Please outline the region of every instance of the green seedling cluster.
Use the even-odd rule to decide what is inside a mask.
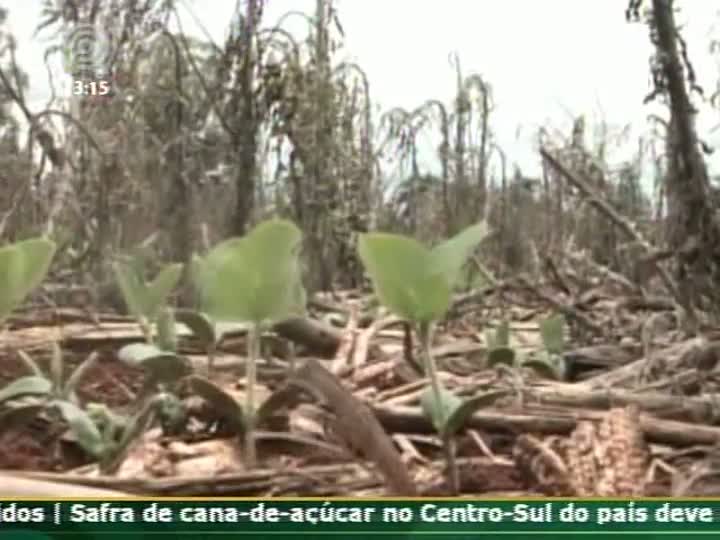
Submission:
[[[145,376],[138,398],[135,417],[144,418],[152,411],[157,412],[166,434],[181,431],[185,421],[184,409],[178,395],[183,377],[192,373],[191,362],[185,357],[177,354],[178,337],[175,310],[168,306],[168,300],[182,277],[183,265],[178,263],[166,264],[149,283],[144,281],[145,269],[143,257],[138,255],[114,262],[113,269],[117,283],[129,312],[138,321],[145,339],[143,343],[132,343],[121,348],[118,353],[119,359],[126,364],[143,369]]]
[[[99,461],[101,470],[105,472],[115,464],[141,430],[142,420],[148,415],[148,411],[131,419],[125,419],[101,409],[90,407],[83,408],[76,393],[77,387],[83,378],[97,363],[97,355],[93,353],[66,377],[62,351],[58,345],[54,344],[48,372],[44,372],[36,362],[23,351],[18,351],[21,358],[31,374],[18,378],[0,391],[0,406],[4,406],[0,418],[1,429],[11,429],[16,426],[30,422],[34,418],[43,415],[51,422],[64,421],[74,438],[81,448]],[[101,410],[106,414],[100,415]]]
[[[228,427],[244,435],[246,466],[252,467],[257,460],[253,432],[258,423],[272,412],[272,407],[257,404],[255,399],[256,369],[262,332],[268,325],[290,316],[304,313],[305,293],[300,280],[298,253],[301,237],[299,229],[289,221],[271,220],[260,224],[243,237],[229,239],[218,244],[204,256],[195,255],[189,271],[200,296],[201,310],[172,309],[164,306],[183,270],[180,265],[169,265],[149,284],[143,284],[137,271],[131,264],[116,265],[116,275],[129,309],[145,328],[146,342],[129,344],[118,352],[122,361],[143,369],[147,373],[142,393],[144,399],[160,391],[175,395],[184,387],[210,402]],[[217,348],[228,330],[237,328],[238,323],[249,323],[246,400],[242,405],[230,394],[207,378],[194,373],[190,361],[177,353],[177,323],[184,324],[200,342],[207,352],[210,373]],[[182,410],[171,413],[166,411],[166,417],[176,417],[178,423],[182,423]],[[157,329],[157,338],[152,340],[151,324]]]
[[[543,348],[538,354],[531,357],[522,356],[510,345],[510,329],[508,321],[502,321],[494,332],[489,330],[486,333],[485,338],[488,348],[487,359],[488,367],[503,365],[513,368],[530,368],[540,376],[557,380],[564,380],[567,370],[565,359],[563,359],[565,322],[563,315],[554,315],[541,321],[539,326]]]
[[[0,405],[5,406],[1,415],[3,430],[31,420],[40,413],[55,409],[66,420],[81,445],[85,447],[83,433],[88,429],[88,419],[79,405],[76,389],[82,378],[96,362],[96,355],[91,355],[73,371],[69,377],[65,378],[62,351],[58,345],[54,344],[47,374],[29,355],[22,351],[17,352],[30,373],[15,380],[0,391]],[[87,447],[93,454],[95,449]]]
[[[461,278],[464,265],[474,250],[487,234],[487,228],[483,222],[466,229],[448,240],[430,249],[410,237],[384,233],[368,233],[360,236],[358,248],[360,257],[371,279],[375,291],[381,302],[398,316],[413,324],[420,340],[424,370],[431,382],[421,399],[422,408],[441,437],[448,466],[449,484],[454,492],[459,491],[459,481],[455,458],[454,436],[474,411],[491,404],[506,392],[490,392],[465,401],[442,385],[431,350],[433,325],[444,317],[451,305],[452,293]]]
[[[247,235],[222,241],[203,256],[195,255],[188,271],[199,294],[200,310],[170,308],[167,302],[183,274],[183,264],[168,264],[149,282],[144,281],[144,268],[133,258],[116,262],[112,268],[128,309],[142,327],[144,341],[123,346],[118,354],[122,361],[145,370],[145,382],[133,414],[122,416],[100,404],[89,404],[83,409],[74,393],[78,383],[96,361],[92,355],[65,379],[61,351],[56,348],[47,375],[27,355],[21,354],[32,374],[18,379],[0,392],[0,403],[21,402],[3,413],[8,420],[22,420],[50,410],[58,412],[78,442],[107,471],[116,468],[130,444],[155,419],[159,417],[166,432],[182,430],[185,418],[179,392],[185,388],[209,401],[230,427],[243,436],[246,466],[253,467],[257,459],[254,431],[283,401],[275,393],[260,404],[256,398],[257,368],[262,333],[273,323],[304,314],[306,299],[301,279],[299,255],[302,233],[292,222],[275,218],[256,225]],[[466,263],[488,232],[482,222],[429,249],[412,238],[388,233],[366,233],[359,238],[358,254],[370,277],[379,303],[412,325],[421,343],[422,368],[430,383],[421,397],[421,407],[442,439],[447,462],[450,487],[457,493],[459,482],[455,460],[455,436],[474,412],[495,402],[505,391],[486,392],[468,399],[461,398],[443,385],[430,348],[435,324],[446,316],[455,290],[462,285]],[[229,328],[237,328],[239,323],[248,325],[247,385],[243,404],[209,379],[193,372],[192,363],[177,352],[178,322],[190,330],[207,351],[209,373],[219,345]],[[6,289],[0,285],[0,319],[4,319],[45,276],[55,249],[53,242],[38,238],[0,249],[0,272],[6,276]],[[563,320],[556,317],[543,322],[541,329],[546,351],[534,361],[556,375],[561,364]],[[508,322],[503,322],[488,338],[490,363],[515,363],[517,354],[510,346]]]
[[[517,357],[517,352],[510,346],[510,326],[508,320],[503,320],[494,331],[486,330],[485,337],[488,349],[487,358],[488,366],[493,367],[500,364],[510,366],[515,366]]]
[[[537,358],[527,361],[523,364],[533,369],[541,375],[550,378],[558,380],[562,380],[566,378],[567,370],[567,363],[563,356],[565,349],[565,319],[561,314],[557,314],[541,321],[539,325],[541,337],[544,348],[540,353]]]

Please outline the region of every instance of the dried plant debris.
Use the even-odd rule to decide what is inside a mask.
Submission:
[[[671,482],[671,493],[673,497],[717,497],[720,493],[720,447],[714,445],[704,448],[694,449],[693,454],[701,454],[697,456],[692,456],[696,459],[688,460],[679,459],[680,462],[672,475]]]
[[[607,414],[597,430],[598,439],[596,459],[599,467],[599,475],[596,487],[596,494],[606,496],[643,496],[645,488],[645,478],[648,461],[648,452],[639,423],[639,412],[636,407],[631,407],[611,409]]]
[[[536,489],[545,494],[553,496],[567,495],[571,490],[568,481],[567,468],[563,457],[565,444],[565,440],[557,437],[549,437],[543,440],[531,435],[522,435],[517,438],[513,451],[513,457],[524,478],[534,481],[537,485]]]
[[[567,439],[562,440],[552,437],[542,441],[530,435],[524,435],[518,438],[513,452],[518,466],[538,484],[537,488],[548,495],[624,497],[637,497],[645,494],[646,478],[649,455],[638,420],[638,411],[634,406],[610,409],[599,424],[589,421],[581,421]]]

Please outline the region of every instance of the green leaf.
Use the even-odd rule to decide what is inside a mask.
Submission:
[[[105,449],[105,444],[102,435],[90,416],[84,410],[72,403],[62,400],[56,400],[50,404],[59,409],[62,415],[80,446],[87,452],[96,458],[102,457]]]
[[[516,363],[516,353],[514,349],[507,347],[496,347],[488,351],[487,362],[488,367],[493,367],[499,364],[504,364],[512,368]]]
[[[199,276],[199,287],[205,312],[216,320],[235,321],[246,321],[255,323],[274,322],[292,315],[298,307],[300,280],[299,263],[297,259],[302,233],[292,222],[281,220],[269,220],[258,225],[244,237],[230,239],[220,243],[209,252],[202,264],[195,264],[194,272]]]
[[[540,328],[541,337],[546,351],[552,354],[562,354],[564,350],[564,336],[565,320],[562,314],[558,314],[541,321]]]
[[[166,266],[156,275],[155,279],[146,286],[146,298],[145,311],[144,315],[150,320],[154,320],[159,314],[160,309],[164,306],[173,290],[177,285],[182,275],[183,265],[180,263],[174,263]]]
[[[44,238],[36,238],[23,241],[0,248],[0,322],[4,320],[25,298],[33,290],[40,284],[47,274],[48,270],[56,249],[55,243]]]
[[[0,321],[4,320],[12,311],[16,306],[15,297],[15,292],[22,278],[22,262],[17,249],[14,245],[11,245],[0,248],[0,288]]]
[[[116,261],[113,265],[113,269],[115,277],[122,294],[125,303],[130,314],[137,319],[147,316],[147,301],[148,293],[145,285],[141,280],[133,266],[127,262],[121,261]]]
[[[462,400],[451,391],[442,387],[440,389],[440,398],[438,402],[432,387],[428,387],[423,393],[420,400],[421,406],[424,413],[431,421],[437,432],[442,435],[446,432],[446,428],[448,421],[462,405]]]
[[[453,411],[447,420],[444,429],[443,435],[447,437],[455,434],[465,425],[467,421],[474,413],[480,409],[491,405],[500,398],[509,394],[509,390],[500,390],[485,393],[463,401],[461,405]]]
[[[143,368],[159,381],[176,381],[192,372],[192,367],[189,360],[172,352],[165,351],[153,345],[142,343],[134,343],[125,346],[120,349],[118,353],[120,360],[130,365]]]
[[[414,239],[398,235],[383,233],[367,233],[360,236],[358,246],[358,253],[372,281],[376,293],[383,304],[397,315],[413,322],[426,323],[442,318],[450,305],[451,295],[450,287],[444,275],[432,272],[430,252]]]
[[[51,381],[43,377],[35,376],[25,376],[17,379],[5,386],[0,392],[0,403],[10,400],[15,399],[29,395],[49,395],[52,389],[52,385]]]
[[[189,309],[177,309],[175,312],[175,317],[177,321],[187,326],[195,337],[199,340],[202,346],[206,348],[217,342],[217,337],[214,323],[210,317],[204,313]]]
[[[21,254],[23,265],[22,282],[17,293],[17,303],[22,302],[27,295],[40,285],[46,276],[53,258],[56,251],[56,244],[52,241],[45,238],[35,238],[16,243],[15,246]]]
[[[443,273],[451,287],[456,286],[462,277],[461,270],[474,250],[477,246],[488,234],[488,229],[486,223],[482,222],[466,228],[458,234],[433,248],[431,253],[433,270]]]
[[[485,333],[485,338],[489,349],[501,347],[508,347],[510,339],[510,327],[507,320],[502,320],[494,331],[488,329]]]

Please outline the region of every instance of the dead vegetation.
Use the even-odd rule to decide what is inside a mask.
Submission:
[[[374,118],[370,85],[360,67],[335,61],[343,32],[331,1],[319,0],[303,41],[263,19],[264,0],[247,0],[235,14],[238,30],[220,47],[168,31],[176,12],[172,2],[48,2],[42,27],[90,21],[123,26],[113,47],[114,96],[76,99],[68,110],[29,111],[24,95],[26,84],[5,27],[0,83],[4,132],[0,231],[8,243],[43,234],[58,246],[46,279],[7,320],[1,342],[0,379],[4,388],[36,369],[52,374],[54,402],[36,401],[43,392],[21,392],[0,401],[0,466],[6,495],[130,493],[160,495],[574,495],[579,496],[718,495],[720,336],[717,329],[720,238],[716,196],[692,119],[692,95],[699,91],[669,0],[630,1],[627,17],[645,22],[658,52],[651,65],[655,98],[669,105],[663,134],[640,141],[638,155],[618,169],[609,168],[605,142],[590,148],[581,116],[567,140],[544,129],[537,134],[544,175],[539,180],[508,172],[506,151],[495,144],[492,132],[492,81],[463,73],[456,58],[457,94],[449,105],[433,99],[414,110],[394,109]],[[195,253],[206,253],[223,238],[251,234],[253,225],[276,215],[292,220],[303,234],[300,274],[306,309],[263,326],[247,319],[224,329],[198,321],[191,269]],[[481,221],[488,223],[491,235],[470,252],[445,314],[430,329],[386,304],[357,245],[358,234],[392,230],[434,245]],[[173,267],[178,275],[154,306],[134,307],[117,265],[135,268],[138,284]],[[92,456],[66,410],[59,417],[51,406],[61,395],[91,417],[106,446]],[[429,414],[424,392],[435,385],[473,407],[455,417]],[[423,131],[440,136],[438,176],[419,167],[417,138]],[[648,194],[640,180],[648,153],[654,156],[655,193]],[[15,107],[31,127],[25,147],[9,110]],[[404,166],[402,181],[388,187],[388,157]],[[159,347],[152,356],[127,353],[137,344]],[[159,381],[158,357],[172,374]],[[252,421],[242,415],[241,403],[251,403]],[[61,386],[78,373],[73,389]]]

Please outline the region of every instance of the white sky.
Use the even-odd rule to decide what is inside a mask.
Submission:
[[[492,86],[497,106],[491,125],[511,162],[518,162],[526,172],[535,173],[537,161],[532,142],[536,126],[547,125],[568,132],[574,114],[586,113],[588,120],[604,120],[619,129],[630,122],[636,137],[647,130],[646,117],[652,110],[641,103],[649,88],[648,59],[652,51],[645,25],[626,23],[624,13],[628,0],[336,0],[345,35],[344,59],[356,60],[369,76],[373,99],[385,110],[396,105],[410,109],[433,97],[449,102],[455,87],[455,71],[449,60],[450,53],[458,52],[464,74],[480,73]],[[43,107],[49,93],[43,59],[45,44],[31,37],[39,19],[41,0],[8,1],[9,24],[19,43],[18,58],[31,79],[30,103],[38,109]],[[720,76],[720,58],[709,55],[712,24],[720,24],[719,6],[714,0],[678,0],[686,26],[683,33],[690,47],[690,55],[700,82],[711,95]],[[236,0],[184,0],[218,43],[222,42]],[[290,9],[312,14],[315,0],[268,0],[266,24],[273,22]],[[703,106],[698,122],[701,137],[720,148],[719,113]],[[185,30],[200,34],[190,15],[185,18]],[[637,147],[636,138],[629,141],[624,153],[625,157]],[[288,29],[303,28],[299,18],[294,18]],[[715,156],[713,170],[720,173],[720,160]],[[717,25],[715,37],[720,38]]]

